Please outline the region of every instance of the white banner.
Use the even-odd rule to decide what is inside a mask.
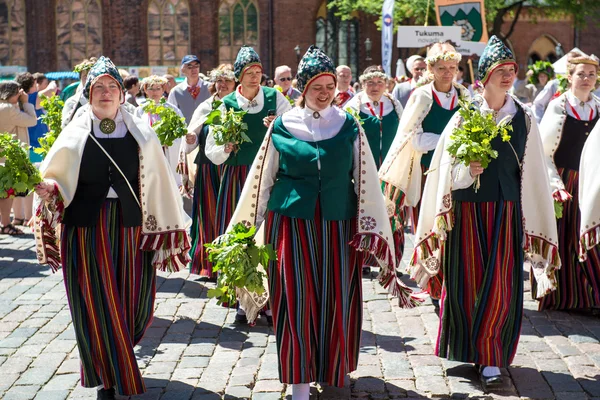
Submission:
[[[480,42],[465,41],[461,41],[456,48],[457,52],[463,56],[468,56],[475,55],[480,56],[483,52],[484,48],[486,47],[486,43]]]
[[[398,36],[397,47],[402,48],[419,48],[427,46],[437,42],[442,42],[450,40],[457,44],[461,42],[461,28],[457,26],[398,26]]]
[[[394,0],[384,0],[382,11],[382,65],[385,72],[388,76],[391,76],[392,48],[393,44],[393,20]]]

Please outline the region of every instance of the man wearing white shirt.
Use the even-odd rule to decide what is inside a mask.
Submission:
[[[401,103],[402,107],[405,107],[412,91],[416,88],[419,79],[421,78],[427,67],[424,58],[419,55],[413,55],[407,59],[406,65],[411,74],[412,78],[407,81],[397,84],[392,92],[392,96],[396,98]]]

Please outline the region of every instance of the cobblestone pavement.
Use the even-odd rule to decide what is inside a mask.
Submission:
[[[600,398],[600,319],[585,313],[537,312],[535,302],[527,300],[520,344],[514,365],[505,371],[505,385],[492,393],[482,393],[473,366],[439,359],[433,355],[439,320],[431,303],[412,310],[400,310],[374,280],[364,278],[363,282],[364,300],[364,320],[359,369],[350,375],[344,388],[312,387],[313,399],[472,398],[484,399],[499,398],[555,399],[567,400]],[[218,306],[206,297],[208,286],[186,272],[170,274],[160,273],[154,321],[136,351],[148,390],[146,394],[130,399],[193,400],[222,398],[267,400],[285,398],[291,390],[278,381],[275,337],[265,321],[259,320],[254,328],[233,325],[235,312]],[[48,267],[36,264],[32,235],[19,238],[0,236],[0,397],[6,400],[27,399],[46,400],[95,399],[95,390],[79,387],[78,355],[61,274],[52,274]]]

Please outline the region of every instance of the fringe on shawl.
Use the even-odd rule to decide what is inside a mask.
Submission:
[[[524,241],[524,251],[530,255],[530,261],[532,266],[532,270],[537,283],[538,292],[542,297],[547,294],[556,289],[556,283],[555,270],[560,267],[560,259],[557,246],[552,244],[544,239],[533,235],[525,234]],[[541,259],[541,261],[536,261],[531,258]]]
[[[440,262],[436,253],[440,250],[443,243],[446,239],[446,232],[452,229],[453,225],[452,217],[452,213],[449,211],[435,217],[433,232],[428,235],[425,239],[415,245],[412,257],[408,269],[411,279],[415,280],[418,286],[425,289],[430,278],[438,273],[440,266]],[[435,269],[435,273],[429,272]]]
[[[57,272],[61,267],[61,259],[59,239],[56,231],[62,220],[64,209],[64,201],[58,189],[57,184],[54,184],[54,195],[51,201],[47,202],[41,199],[36,211],[36,229],[41,240],[38,244],[41,248],[38,253],[38,260],[42,263],[47,263],[51,268],[53,272]]]
[[[153,266],[161,271],[176,272],[185,267],[191,260],[189,253],[191,247],[189,235],[186,231],[182,230],[152,234],[143,234],[140,249],[143,251],[154,251],[154,256],[152,262]]]
[[[366,234],[356,234],[349,245],[360,251],[365,251],[375,257],[381,267],[380,272],[377,278],[380,284],[387,289],[392,296],[397,296],[399,301],[400,308],[414,308],[424,301],[424,297],[418,294],[414,294],[412,290],[396,277],[395,271],[390,266],[394,266],[394,261],[389,246],[385,240],[378,235],[365,233]]]
[[[388,182],[381,181],[381,185],[382,191],[386,200],[386,203],[391,204],[393,214],[388,211],[390,218],[392,226],[392,232],[395,232],[401,229],[404,229],[404,223],[400,217],[402,209],[404,208],[406,196],[402,190]]]
[[[185,152],[181,151],[179,155],[178,163],[176,167],[176,173],[180,174],[182,179],[182,187],[181,191],[183,196],[187,198],[191,198],[193,193],[193,188],[190,184],[189,173],[190,175],[189,167],[186,158]]]
[[[579,260],[583,262],[587,260],[587,251],[591,250],[595,246],[599,244],[600,232],[600,225],[599,225],[589,230],[580,238],[579,255]]]

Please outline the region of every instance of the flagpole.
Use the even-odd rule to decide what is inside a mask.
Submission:
[[[470,81],[473,85],[475,83],[474,74],[472,59],[472,58],[469,57],[469,59],[467,61],[469,67],[470,77]]]

